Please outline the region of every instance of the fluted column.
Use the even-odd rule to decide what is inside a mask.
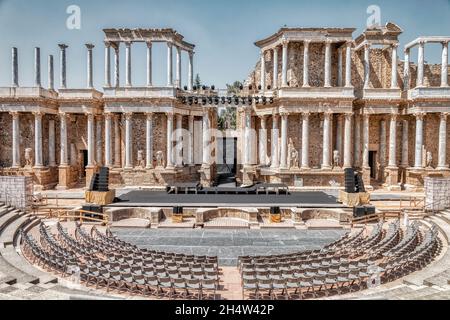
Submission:
[[[355,123],[354,128],[355,126],[354,135],[354,166],[356,167],[360,167],[361,165],[361,120],[359,116],[355,115]]]
[[[309,51],[310,41],[304,41],[303,60],[303,87],[309,87]]]
[[[147,73],[146,71],[147,77],[147,86],[150,87],[153,85],[152,76],[152,42],[147,42]]]
[[[105,166],[108,167],[112,167],[112,151],[111,153],[112,147],[111,143],[112,127],[112,114],[110,113],[105,113]]]
[[[365,44],[364,47],[364,87],[365,89],[369,88],[370,84],[370,44]]]
[[[103,150],[102,129],[102,116],[97,116],[95,119],[96,129],[95,138],[96,158],[96,164],[100,166],[102,165],[103,161],[103,154],[102,150]]]
[[[193,84],[194,80],[193,71],[193,64],[194,52],[190,51],[189,52],[189,57],[188,74],[188,90],[191,91],[193,90]]]
[[[336,118],[336,140],[335,138],[336,143],[336,147],[337,151],[339,151],[340,160],[342,159],[343,151],[343,137],[342,133],[343,129],[343,119],[341,115],[337,113]]]
[[[397,149],[396,145],[397,141],[397,117],[396,113],[391,115],[390,124],[389,147],[389,161],[388,166],[391,168],[397,168]]]
[[[67,125],[68,115],[65,113],[60,113],[60,166],[66,166],[69,164],[68,153],[68,129]]]
[[[125,169],[132,169],[133,167],[132,151],[133,147],[132,134],[132,127],[133,113],[126,113],[124,114],[125,118]]]
[[[36,112],[34,113],[35,123],[34,135],[35,149],[35,162],[34,166],[38,168],[43,167],[43,158],[42,137],[42,122],[43,114],[40,112]]]
[[[402,123],[402,167],[407,168],[409,167],[409,125],[408,120],[403,120]]]
[[[19,83],[18,66],[18,51],[16,47],[12,48],[12,87],[19,87]]]
[[[105,83],[105,87],[110,88],[111,86],[111,52],[110,48],[111,46],[109,42],[105,42]]]
[[[448,42],[443,42],[442,45],[442,60],[441,79],[441,87],[448,87]]]
[[[63,89],[67,88],[67,82],[66,77],[67,71],[66,66],[67,68],[66,57],[66,50],[68,47],[67,45],[63,44],[59,44],[60,52],[60,87]]]
[[[406,49],[404,53],[404,90],[409,90],[410,88],[410,49]]]
[[[247,167],[251,165],[252,146],[251,125],[251,110],[249,107],[245,107],[247,108],[244,108],[244,122],[245,120],[244,136],[245,144],[246,146],[244,150],[244,166],[246,166]]]
[[[423,123],[425,115],[426,114],[421,113],[415,114],[416,118],[416,132],[415,153],[415,169],[423,169],[424,166],[423,161],[423,130],[424,132]]]
[[[438,168],[436,169],[444,170],[448,169],[447,158],[447,123],[448,113],[442,113],[440,116],[439,138],[439,155]]]
[[[309,162],[309,127],[310,113],[303,113],[302,116],[302,145],[301,168],[304,169],[310,169]]]
[[[194,165],[194,116],[192,115],[191,114],[188,118],[188,151],[187,149],[188,155],[188,164],[190,165]]]
[[[20,117],[18,112],[11,112],[12,120],[12,168],[17,168],[21,167],[20,146]]]
[[[421,41],[420,43],[419,41],[418,54],[418,58],[417,77],[417,87],[422,87],[424,84],[424,58],[425,42]]]
[[[338,51],[338,87],[343,87],[343,48],[341,47],[339,47],[337,51]]]
[[[345,76],[345,87],[352,87],[351,71],[352,61],[352,44],[351,42],[347,42],[346,45],[346,57]]]
[[[266,89],[266,77],[265,58],[265,53],[262,49],[260,55],[260,57],[261,72],[260,79],[261,90],[263,93]]]
[[[95,46],[92,44],[86,44],[87,52],[87,88],[91,89],[94,87],[93,82],[93,58],[92,51]]]
[[[203,157],[202,162],[204,166],[209,166],[210,164],[210,143],[211,139],[210,134],[210,124],[209,113],[209,109],[205,107],[204,109],[203,107],[203,125],[202,132],[203,140],[202,138],[203,144]]]
[[[272,85],[274,89],[277,89],[278,87],[278,51],[279,51],[278,47],[275,47],[273,50],[273,81]]]
[[[168,112],[167,114],[166,112],[167,120],[167,169],[172,169],[175,167],[173,153],[173,132],[174,128],[173,123],[174,114],[170,112]]]
[[[48,152],[49,166],[52,167],[56,167],[55,150],[56,152],[55,133],[55,120],[51,119],[48,123]]]
[[[345,114],[344,116],[345,120],[344,129],[344,168],[352,168],[351,149],[352,143],[351,145],[352,119],[352,114]]]
[[[261,116],[259,117],[260,121],[259,140],[259,163],[262,167],[267,165],[267,121],[266,116]]]
[[[331,169],[330,144],[331,146],[331,123],[333,115],[332,113],[326,112],[325,114],[324,112],[323,134],[323,152],[322,165],[322,169],[325,170]]]
[[[146,118],[146,168],[149,169],[153,169],[153,113],[147,113]]]
[[[177,88],[181,88],[181,82],[182,84],[181,75],[181,48],[177,46],[176,49],[176,86]]]
[[[87,115],[87,132],[88,152],[88,161],[87,166],[91,167],[94,166],[95,162],[94,140],[94,115],[90,113],[90,114]]]
[[[182,167],[183,165],[183,140],[182,129],[183,131],[182,124],[182,115],[180,114],[176,114],[176,147],[175,151],[176,155],[175,159],[177,168],[178,167]]]
[[[54,90],[54,59],[53,55],[49,55],[48,58],[48,90]]]
[[[172,61],[173,57],[172,44],[173,43],[167,42],[167,84],[169,87],[173,86],[173,78]]]
[[[325,45],[325,61],[324,80],[324,87],[331,87],[331,42],[329,41],[327,41]]]
[[[272,128],[271,159],[271,168],[275,169],[279,167],[279,119],[279,115],[275,114],[272,117]]]
[[[288,126],[288,113],[282,113],[281,116],[281,155],[280,168],[283,169],[287,169],[288,167],[287,156],[288,136],[287,138]]]
[[[131,50],[131,42],[125,42],[126,50],[126,70],[125,68],[126,85],[127,87],[131,87],[132,85],[132,75]]]
[[[387,154],[387,125],[385,120],[381,120],[380,125],[380,145],[379,150],[380,148],[379,157],[380,161],[379,161],[381,166],[384,167],[386,166]]]
[[[115,88],[120,87],[120,49],[119,44],[115,44],[114,49],[114,64],[115,82]]]
[[[121,135],[119,123],[119,119],[120,115],[115,115],[114,120],[114,167],[118,168],[122,168],[121,161]]]
[[[288,43],[285,39],[282,44],[282,87],[287,87],[288,85],[287,77],[288,63]]]
[[[40,48],[36,47],[35,50],[35,58],[34,69],[35,79],[34,83],[35,87],[41,87],[41,59]]]
[[[398,54],[397,52],[398,44],[393,44],[392,47],[392,60],[391,79],[391,88],[395,89],[398,88],[398,79],[397,74],[398,70],[397,63]]]
[[[368,114],[364,114],[363,117],[363,168],[370,168],[369,163],[369,123],[370,117]]]

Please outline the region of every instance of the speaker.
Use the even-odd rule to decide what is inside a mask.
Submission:
[[[366,211],[365,207],[359,206],[353,208],[353,214],[354,218],[360,218],[365,216],[366,212]]]
[[[173,207],[173,214],[183,214],[183,207]]]
[[[376,214],[376,208],[373,206],[366,206],[365,209],[366,215],[372,215]]]
[[[280,207],[271,207],[270,210],[270,214],[280,214],[281,212]]]

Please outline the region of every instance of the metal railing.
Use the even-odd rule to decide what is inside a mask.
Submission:
[[[64,210],[60,209],[54,211],[54,217],[61,221],[64,220],[66,221],[71,220],[78,221],[82,223],[87,222],[94,222],[101,223],[105,225],[109,225],[109,215],[100,213],[83,210],[74,209],[70,210]]]

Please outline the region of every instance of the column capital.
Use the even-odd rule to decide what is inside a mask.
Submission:
[[[308,48],[311,43],[311,40],[305,40],[303,41],[304,47]]]
[[[281,116],[277,113],[275,112],[274,112],[272,114],[272,118],[276,120]]]
[[[132,41],[125,41],[124,43],[127,48],[130,48],[132,43]]]
[[[257,115],[257,116],[260,120],[264,120],[263,121],[267,119],[268,116],[266,115]]]
[[[347,41],[345,45],[347,48],[353,48],[353,41]]]
[[[330,120],[332,118],[333,114],[333,112],[328,111],[323,113],[324,114],[324,118],[327,118],[325,119]]]
[[[174,112],[172,111],[167,111],[169,112],[165,112],[166,116],[169,118],[173,118],[174,114]]]
[[[133,117],[133,113],[131,112],[127,112],[125,113],[124,114],[125,120],[132,120]]]
[[[62,50],[64,50],[68,48],[68,45],[64,44],[58,44],[58,47]]]
[[[442,42],[441,43],[443,47],[448,47],[449,41],[444,41]]]
[[[282,118],[285,118],[289,116],[290,114],[290,113],[286,111],[283,111],[279,112],[279,113]]]
[[[390,45],[392,46],[390,47],[397,49],[399,47],[399,43],[394,43]]]
[[[369,50],[371,48],[371,44],[366,42],[363,46],[365,50]]]
[[[392,113],[394,114],[390,114],[390,117],[392,121],[397,121],[398,117],[398,114],[396,113]]]
[[[146,44],[147,48],[152,48],[153,44],[152,41],[146,41]]]
[[[312,113],[310,112],[302,112],[301,114],[304,120],[305,119],[309,119],[309,117],[310,117]]]
[[[415,116],[417,120],[421,120],[423,121],[426,115],[426,113],[422,112],[417,112],[419,113],[415,113],[414,116]]]
[[[188,54],[191,59],[193,56],[194,56],[195,52],[190,50],[189,52],[188,50]]]
[[[106,48],[108,48],[112,47],[112,43],[109,41],[104,41],[104,44]]]
[[[173,47],[173,43],[171,41],[167,41],[166,43],[169,48],[172,48]]]
[[[345,119],[346,120],[348,121],[352,119],[353,115],[352,113],[346,113],[343,115]]]
[[[12,111],[8,113],[14,118],[12,119],[16,119],[18,118],[20,113],[17,111]]]
[[[86,113],[86,116],[91,119],[94,119],[95,115],[96,116],[93,112],[90,112]]]
[[[449,112],[442,112],[444,113],[440,113],[440,119],[443,121],[447,121],[447,119],[450,114]]]
[[[154,113],[152,112],[148,112],[146,113],[145,113],[147,121],[148,120],[152,120],[154,115]]]
[[[286,39],[282,39],[282,43],[281,41],[283,47],[287,47],[289,43],[290,42]]]
[[[113,114],[111,112],[108,112],[104,113],[104,116],[106,120],[111,120],[113,118]]]
[[[418,45],[422,47],[428,42],[424,40],[420,40],[419,42],[418,40]]]
[[[43,119],[41,118],[44,116],[44,112],[40,111],[34,111],[36,112],[32,112],[32,113],[35,117]]]
[[[325,40],[325,45],[329,47],[331,47],[331,44],[334,42],[332,40],[328,39]]]
[[[86,43],[85,45],[88,50],[91,51],[95,46],[95,45],[90,43]]]

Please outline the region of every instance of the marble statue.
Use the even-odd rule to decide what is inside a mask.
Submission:
[[[340,167],[340,152],[338,150],[334,150],[333,153],[333,168],[336,167]]]
[[[431,152],[427,152],[426,155],[426,164],[427,168],[432,168],[433,158],[433,156]]]
[[[33,163],[33,159],[32,152],[33,152],[32,148],[26,148],[25,151],[25,159],[26,167],[31,167]]]
[[[288,159],[289,167],[292,168],[298,168],[299,166],[299,156],[298,152],[295,148],[292,138],[289,138],[288,151]]]
[[[162,168],[164,167],[164,155],[162,151],[158,151],[157,153],[156,151],[156,157],[157,167]]]
[[[138,167],[145,168],[146,165],[144,157],[144,153],[143,150],[138,150],[137,158],[138,166]]]

